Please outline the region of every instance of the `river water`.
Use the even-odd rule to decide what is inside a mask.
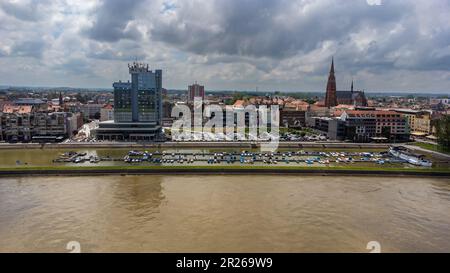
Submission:
[[[418,178],[330,177],[304,176],[172,176],[157,176],[35,177],[0,179],[0,252],[68,252],[65,245],[70,241],[80,242],[82,252],[368,252],[366,246],[369,241],[379,241],[382,252],[450,252],[450,179]]]

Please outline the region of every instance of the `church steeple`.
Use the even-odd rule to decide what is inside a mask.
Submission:
[[[354,90],[354,83],[352,78],[351,89],[352,94]]]
[[[332,57],[332,62],[330,70],[330,74],[334,74],[334,57]]]
[[[336,85],[335,73],[334,68],[334,58],[333,56],[330,71],[327,84],[327,87],[325,99],[325,106],[331,108],[329,107],[333,107],[337,105]]]

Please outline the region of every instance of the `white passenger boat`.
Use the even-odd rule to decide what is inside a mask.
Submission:
[[[432,162],[425,160],[423,155],[417,155],[410,152],[405,148],[403,147],[392,147],[389,149],[389,153],[393,156],[404,160],[413,165],[420,166],[428,167],[432,167]]]

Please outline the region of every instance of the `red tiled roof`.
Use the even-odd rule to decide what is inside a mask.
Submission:
[[[371,110],[367,111],[361,110],[346,110],[345,112],[349,115],[357,116],[366,115],[376,115],[374,116],[381,115],[398,115],[398,113],[394,111],[376,110]]]
[[[114,108],[111,104],[107,104],[103,106],[103,109],[113,109]]]
[[[32,106],[22,106],[8,105],[4,105],[3,110],[4,113],[17,113],[22,114],[27,113],[31,113],[32,109]]]
[[[348,109],[354,109],[354,106],[352,105],[340,104],[336,106],[335,107],[335,108]]]
[[[244,107],[245,105],[245,101],[243,100],[237,100],[234,104],[233,106],[236,107]]]
[[[291,102],[294,104],[301,105],[308,105],[310,104],[302,100],[295,100]]]
[[[325,102],[323,101],[316,101],[318,102],[314,103],[315,106],[324,107],[325,107]]]

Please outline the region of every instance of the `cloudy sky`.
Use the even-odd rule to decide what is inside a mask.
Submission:
[[[60,86],[81,87],[111,87],[113,80],[128,80],[127,63],[136,59],[149,63],[151,67],[163,69],[163,85],[167,88],[184,88],[195,80],[204,84],[208,90],[253,90],[258,86],[259,90],[304,91],[321,91],[325,89],[331,57],[335,57],[338,89],[347,89],[353,77],[356,88],[371,91],[434,91],[450,93],[450,0],[208,0],[0,0],[0,85]]]

